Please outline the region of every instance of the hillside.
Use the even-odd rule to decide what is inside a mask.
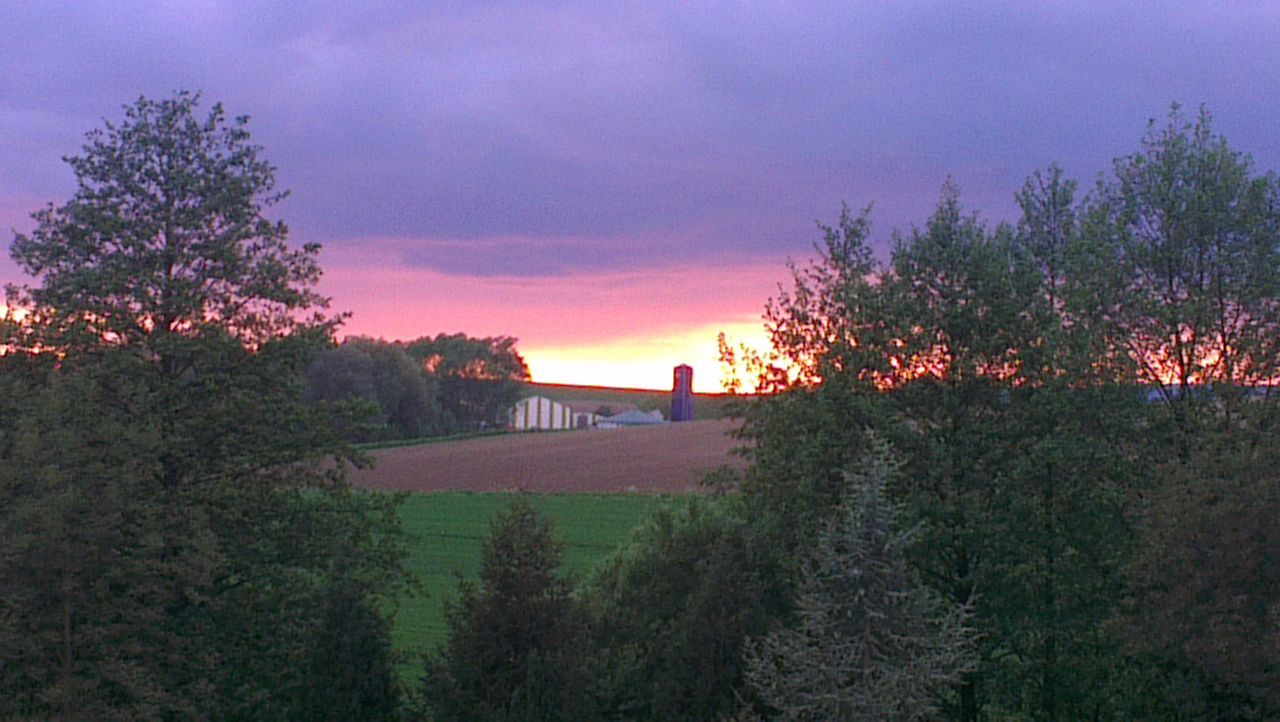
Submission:
[[[414,491],[466,490],[483,492],[521,490],[544,493],[593,492],[678,493],[697,490],[704,474],[724,465],[745,468],[745,459],[731,452],[743,443],[729,435],[735,423],[727,419],[622,429],[516,433],[371,451],[377,462],[375,468],[351,471],[350,478],[355,485],[369,488]]]
[[[570,402],[587,400],[632,405],[644,411],[660,409],[666,417],[670,415],[671,397],[670,391],[535,383],[528,383],[529,393],[541,395],[559,402]],[[695,420],[710,420],[725,417],[729,405],[736,399],[726,394],[715,394],[695,393]]]

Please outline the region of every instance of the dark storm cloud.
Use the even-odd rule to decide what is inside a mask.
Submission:
[[[189,87],[253,117],[253,130],[294,195],[280,209],[298,238],[351,247],[377,239],[404,263],[463,275],[532,274],[807,253],[815,219],[832,219],[842,203],[875,204],[877,236],[926,219],[946,175],[955,176],[969,205],[995,220],[1012,217],[1012,196],[1028,173],[1055,160],[1087,184],[1115,156],[1135,150],[1147,118],[1164,114],[1171,100],[1208,105],[1234,146],[1254,153],[1263,169],[1280,167],[1275,129],[1280,111],[1280,17],[1269,3],[1170,3],[1151,10],[1139,3],[736,3],[656,4],[470,2],[236,3],[175,0],[171,2],[19,3],[0,19],[7,43],[0,51],[0,209],[30,200],[57,200],[70,192],[70,174],[57,158],[77,150],[82,134],[140,94],[159,97]]]

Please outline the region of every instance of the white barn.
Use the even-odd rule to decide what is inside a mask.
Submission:
[[[542,396],[531,396],[520,400],[510,411],[509,416],[511,428],[517,431],[546,430],[564,430],[574,428],[574,413],[568,406]]]

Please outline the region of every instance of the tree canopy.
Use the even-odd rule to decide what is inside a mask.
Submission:
[[[329,327],[318,313],[328,302],[313,289],[320,274],[317,244],[289,247],[285,223],[268,219],[263,213],[286,195],[275,190],[275,169],[249,139],[247,116],[229,119],[219,103],[202,117],[198,113],[200,95],[182,92],[160,102],[142,98],[125,109],[125,119],[89,133],[81,155],[65,158],[76,174],[77,188],[69,202],[36,212],[37,229],[14,237],[11,254],[22,269],[42,282],[30,294],[38,308],[53,313],[62,339],[140,347],[139,353],[154,354],[169,373],[184,371],[192,361],[181,340],[216,331],[251,346],[314,326]]]
[[[0,390],[0,536],[7,540],[0,558],[0,717],[71,719],[316,719],[307,706],[323,703],[292,670],[321,669],[355,653],[368,663],[368,675],[339,680],[395,705],[387,637],[375,620],[385,599],[406,584],[394,498],[357,493],[344,483],[339,462],[352,453],[319,410],[302,403],[300,373],[314,353],[330,344],[336,319],[324,315],[326,300],[316,292],[318,246],[289,247],[284,224],[263,215],[282,196],[274,190],[274,169],[250,142],[245,118],[229,120],[219,105],[201,116],[199,95],[181,93],[159,102],[143,98],[126,108],[124,121],[90,133],[82,155],[67,158],[78,180],[71,200],[35,213],[37,228],[13,242],[13,259],[40,283],[20,294],[27,318],[1,328]],[[365,614],[358,640],[338,632],[328,610],[338,604]]]
[[[1252,629],[1276,606],[1267,574],[1251,583],[1218,572],[1227,557],[1249,570],[1265,563],[1266,518],[1275,505],[1266,467],[1277,415],[1270,383],[1280,359],[1272,317],[1280,306],[1280,287],[1276,287],[1280,184],[1214,133],[1206,111],[1189,121],[1176,106],[1164,124],[1153,122],[1137,153],[1122,158],[1084,199],[1057,166],[1034,174],[1017,195],[1021,219],[992,227],[964,209],[954,183],[947,182],[932,218],[908,233],[895,233],[887,260],[870,252],[870,214],[843,211],[836,226],[823,228],[815,262],[792,266],[794,282],[765,308],[773,349],[749,362],[772,395],[746,407],[744,434],[755,443],[742,491],[755,518],[774,520],[776,543],[796,564],[842,499],[842,470],[869,452],[872,438],[888,439],[904,459],[903,473],[887,489],[906,522],[921,529],[906,555],[922,579],[951,603],[971,605],[980,636],[976,666],[963,677],[946,715],[955,719],[1003,718],[1162,717],[1198,708],[1206,715],[1245,716],[1269,709],[1262,672],[1276,663],[1270,635],[1228,631]],[[1157,630],[1142,605],[1160,605],[1163,629],[1179,629],[1179,637]],[[1231,533],[1209,534],[1231,518]]]

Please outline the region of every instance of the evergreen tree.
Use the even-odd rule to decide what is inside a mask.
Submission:
[[[911,534],[900,530],[885,488],[891,465],[882,447],[858,474],[850,476],[846,496],[804,559],[794,626],[777,629],[748,649],[747,679],[766,706],[787,720],[920,720],[937,713],[940,700],[973,662],[974,631],[967,624],[968,608],[946,602],[916,578],[905,557]]]
[[[517,496],[508,508],[492,521],[489,536],[483,548],[480,584],[461,583],[459,598],[446,607],[450,638],[437,659],[430,661],[424,681],[425,701],[439,719],[482,722],[502,720],[531,722],[590,718],[591,702],[582,660],[583,618],[568,581],[556,575],[561,562],[561,545],[554,540],[551,521],[534,510],[525,496]]]

